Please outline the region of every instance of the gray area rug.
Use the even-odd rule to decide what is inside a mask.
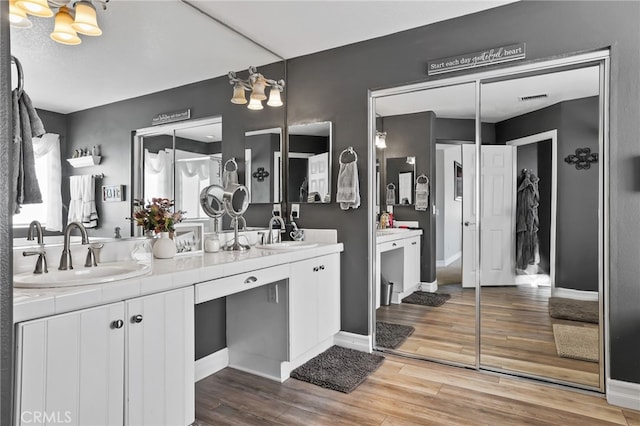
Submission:
[[[346,393],[350,393],[360,385],[367,377],[381,365],[385,358],[380,355],[362,352],[337,346],[333,346],[327,350],[291,372],[291,377],[326,388]]]
[[[594,323],[597,324],[599,321],[599,306],[598,301],[588,301],[551,296],[548,303],[549,315],[553,318]]]
[[[398,347],[415,331],[414,327],[404,325],[388,323],[377,321],[376,324],[376,333],[375,337],[376,341],[376,346],[385,348],[394,349]]]
[[[402,303],[416,304],[429,306],[436,307],[440,306],[450,299],[450,294],[440,293],[433,293],[417,291],[402,299]]]
[[[557,324],[553,324],[553,331],[557,352],[560,357],[569,358],[597,363],[599,359],[599,353],[598,349],[599,345],[598,332],[598,328],[594,326],[586,326],[588,327]]]

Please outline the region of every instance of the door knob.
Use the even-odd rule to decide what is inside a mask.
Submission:
[[[464,224],[464,226],[469,227],[467,226],[474,225],[475,225],[475,222],[473,222],[465,221]]]
[[[141,323],[143,319],[143,316],[140,314],[138,314],[132,317],[132,322],[137,323]]]
[[[112,321],[111,326],[111,328],[118,329],[122,328],[124,324],[123,320],[120,319]]]

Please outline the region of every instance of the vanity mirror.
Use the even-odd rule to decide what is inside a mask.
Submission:
[[[410,157],[385,158],[386,168],[386,176],[385,201],[386,205],[414,205],[413,189],[415,177],[415,157],[409,156]]]
[[[250,201],[252,204],[271,203],[278,203],[282,201],[281,175],[281,164],[282,152],[281,148],[282,132],[282,128],[273,128],[247,132],[245,134],[245,185],[251,195]]]
[[[154,197],[163,197],[175,200],[175,209],[187,212],[188,219],[199,219],[208,217],[200,206],[200,192],[208,186],[221,183],[222,157],[221,151],[222,139],[221,135],[222,121],[220,116],[205,119],[190,121],[136,130],[134,138],[134,176],[134,198],[148,200]]]
[[[288,127],[289,139],[287,193],[289,202],[304,203],[308,202],[327,203],[331,202],[331,180],[332,122],[322,122],[293,125]]]

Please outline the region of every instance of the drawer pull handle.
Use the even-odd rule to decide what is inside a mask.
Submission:
[[[254,276],[251,276],[246,279],[245,279],[244,283],[247,284],[255,283],[257,280],[258,279]]]
[[[319,270],[319,266],[318,268],[317,266],[313,268],[314,273],[315,272],[318,272]]]
[[[393,248],[394,247],[398,245],[396,243],[392,243]]]
[[[137,323],[141,323],[143,320],[143,316],[142,314],[138,314],[132,317],[132,322]]]
[[[413,243],[412,241],[412,245],[416,245],[418,243],[414,241]]]
[[[111,326],[111,328],[115,329],[119,329],[123,327],[124,323],[123,320],[119,319],[117,320],[112,321]]]
[[[325,268],[324,264],[323,266],[322,264],[319,268],[321,269],[319,270],[324,270]]]

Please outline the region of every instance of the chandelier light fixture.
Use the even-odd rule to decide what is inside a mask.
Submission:
[[[96,9],[93,2],[101,3],[103,10],[106,10],[106,3],[110,0],[84,0],[80,1],[56,0],[10,0],[10,25],[17,28],[29,28],[33,26],[28,15],[45,18],[53,17],[55,12],[51,9],[57,9],[54,20],[54,29],[50,35],[51,39],[59,43],[69,45],[77,45],[82,41],[78,35],[97,36],[101,35],[102,31],[98,25],[97,20]]]
[[[387,147],[386,143],[386,139],[387,133],[385,132],[381,132],[376,130],[375,144],[377,149],[384,149]]]
[[[281,98],[281,93],[284,89],[285,84],[284,80],[274,80],[265,78],[262,74],[258,73],[255,66],[250,66],[248,70],[250,76],[246,79],[241,79],[236,76],[235,72],[232,71],[228,73],[230,84],[233,85],[233,96],[230,101],[235,104],[247,104],[247,100],[245,95],[245,91],[251,92],[249,101],[247,107],[252,110],[259,110],[263,109],[262,101],[268,98],[265,93],[266,88],[270,86],[269,93],[269,97],[267,103],[268,106],[277,107],[284,105]]]

